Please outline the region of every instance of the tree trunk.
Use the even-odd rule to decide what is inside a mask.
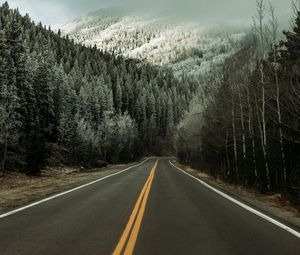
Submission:
[[[276,102],[277,108],[278,126],[278,130],[280,146],[281,157],[282,165],[282,174],[283,184],[287,184],[287,171],[285,155],[284,148],[284,144],[282,126],[282,117],[280,101],[280,92],[278,75],[277,64],[277,56],[275,44],[274,46],[274,69],[276,88]]]
[[[237,161],[238,160],[237,147],[236,131],[235,126],[235,115],[234,100],[234,96],[232,93],[232,123],[234,146],[234,159],[235,163],[234,166],[236,174],[236,179],[238,183],[239,181],[239,173]]]
[[[200,164],[201,168],[204,168],[204,162],[203,155],[202,142],[200,138],[199,145],[200,159]]]
[[[63,144],[64,135],[63,133],[60,137],[59,148],[59,153],[61,153],[62,144]]]
[[[7,153],[7,146],[8,148],[7,143],[7,139],[5,136],[4,146],[4,150],[2,164],[0,177],[3,178],[5,174],[6,163]],[[6,137],[6,134],[5,135]]]
[[[268,162],[267,147],[267,140],[266,121],[266,103],[265,84],[264,71],[263,67],[263,63],[262,60],[260,65],[261,75],[261,80],[262,98],[262,112],[261,116],[262,120],[262,128],[263,136],[262,134],[263,144],[263,151],[265,163],[266,176],[267,182],[267,188],[270,189],[271,182],[270,181],[270,174]]]
[[[239,96],[240,114],[241,121],[242,135],[242,141],[243,159],[243,171],[245,174],[246,170],[246,163],[247,158],[246,143],[245,125],[244,122],[244,112],[243,114],[244,108],[242,103],[241,92],[239,89]],[[247,179],[244,173],[243,179],[244,177],[244,180],[248,180]]]
[[[227,173],[226,171],[225,176],[229,176],[230,174],[230,163],[228,149],[228,145],[229,131],[227,127],[226,132],[226,139],[225,143],[226,155],[227,169]]]
[[[247,93],[248,109],[249,107],[248,114],[249,114],[248,119],[248,126],[251,143],[252,149],[252,159],[254,170],[254,175],[256,179],[258,176],[256,160],[256,146],[254,136],[254,127],[252,119],[253,117],[253,111],[250,100],[250,93],[248,89],[247,88]]]
[[[263,175],[263,181],[266,182],[268,191],[270,189],[269,178],[269,168],[267,159],[267,155],[264,141],[265,141],[263,126],[261,118],[264,115],[260,114],[259,109],[260,111],[257,100],[256,98],[256,109],[258,122],[260,135],[261,144],[263,157],[264,161],[265,169],[265,175]]]

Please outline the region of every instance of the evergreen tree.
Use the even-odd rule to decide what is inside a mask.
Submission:
[[[26,148],[26,163],[27,161],[26,169],[26,174],[31,175],[35,176],[40,174],[40,170],[47,165],[47,153],[46,138],[43,131],[40,126],[38,116],[37,118],[36,116],[35,121],[31,127],[31,129],[29,132],[27,140],[25,150]]]
[[[298,78],[296,77],[300,76],[298,69],[299,71],[300,45],[300,12],[299,10],[295,23],[295,27],[294,25],[293,31],[288,31],[284,32],[285,36],[286,36],[286,40],[281,42],[282,49],[281,52],[281,63],[285,73],[293,78]]]
[[[114,107],[116,111],[116,113],[120,114],[122,110],[122,91],[121,87],[120,80],[121,79],[117,78],[114,86]]]
[[[23,16],[17,11],[10,10],[6,2],[0,9],[0,71],[1,99],[0,103],[1,115],[0,146],[9,150],[16,146],[20,149],[14,151],[25,151],[24,155],[18,155],[23,161],[27,160],[27,174],[38,174],[40,170],[47,162],[48,153],[56,147],[67,158],[88,166],[93,166],[99,159],[113,162],[126,161],[147,153],[158,151],[152,145],[163,146],[159,141],[165,138],[167,131],[167,122],[173,108],[173,125],[177,124],[188,104],[181,108],[175,107],[176,100],[170,102],[171,106],[167,106],[165,97],[177,95],[179,101],[189,96],[190,84],[185,83],[183,88],[171,74],[145,63],[99,51],[94,47],[87,47],[77,44],[67,36],[62,36],[61,32],[55,33],[41,24],[35,25],[28,15]],[[8,132],[13,132],[15,140],[11,140],[12,136],[7,136]],[[9,128],[6,120],[8,115],[10,121]]]
[[[2,60],[0,66],[0,124],[0,142],[4,145],[3,152],[2,162],[1,167],[2,175],[4,175],[6,164],[7,154],[8,150],[8,146],[18,142],[19,134],[19,129],[21,124],[20,120],[20,116],[17,111],[19,107],[19,98],[17,94],[17,90],[15,76],[15,69],[13,59],[6,55],[7,51],[5,48],[5,43],[0,41],[0,60]],[[4,58],[7,57],[7,59]]]
[[[34,88],[35,92],[38,111],[39,126],[46,140],[50,141],[53,133],[54,121],[54,111],[53,88],[53,81],[51,75],[51,71],[54,71],[51,67],[49,62],[42,61],[38,66],[34,78]]]

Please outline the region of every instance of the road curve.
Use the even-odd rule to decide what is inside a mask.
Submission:
[[[130,170],[103,180],[94,184],[59,197],[4,218],[0,219],[0,255],[7,255],[71,255],[116,254],[166,255],[181,254],[233,255],[238,254],[300,255],[300,239],[271,223],[242,208],[210,190],[170,165],[167,159],[150,159],[145,163]]]

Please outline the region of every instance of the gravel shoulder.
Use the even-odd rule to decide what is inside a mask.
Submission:
[[[92,169],[88,170],[77,167],[65,167],[47,168],[43,170],[40,176],[36,177],[32,177],[16,172],[10,172],[6,173],[5,177],[0,179],[0,214],[5,213],[33,202],[47,197],[79,186],[117,172],[134,165],[138,162],[124,165],[113,165],[99,169]]]
[[[252,207],[293,228],[300,232],[300,209],[292,205],[287,201],[279,194],[262,194],[255,190],[250,188],[246,188],[242,186],[234,185],[226,183],[221,180],[217,179],[202,172],[183,165],[177,163],[176,165],[183,170],[196,177],[204,181],[210,185],[233,197],[242,202]]]

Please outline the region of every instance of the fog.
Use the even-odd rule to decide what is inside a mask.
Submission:
[[[23,13],[29,13],[32,18],[37,22],[41,21],[43,24],[50,25],[54,27],[58,27],[78,17],[101,8],[119,5],[130,6],[136,8],[151,8],[165,10],[171,10],[184,16],[188,16],[196,18],[205,23],[247,23],[251,24],[251,19],[255,12],[255,0],[150,0],[152,1],[141,0],[69,0],[7,0],[11,7],[18,8]],[[275,7],[277,15],[282,22],[286,22],[290,18],[291,10],[291,2],[288,0],[266,0],[266,10],[270,2]],[[0,0],[1,4],[5,1]]]

